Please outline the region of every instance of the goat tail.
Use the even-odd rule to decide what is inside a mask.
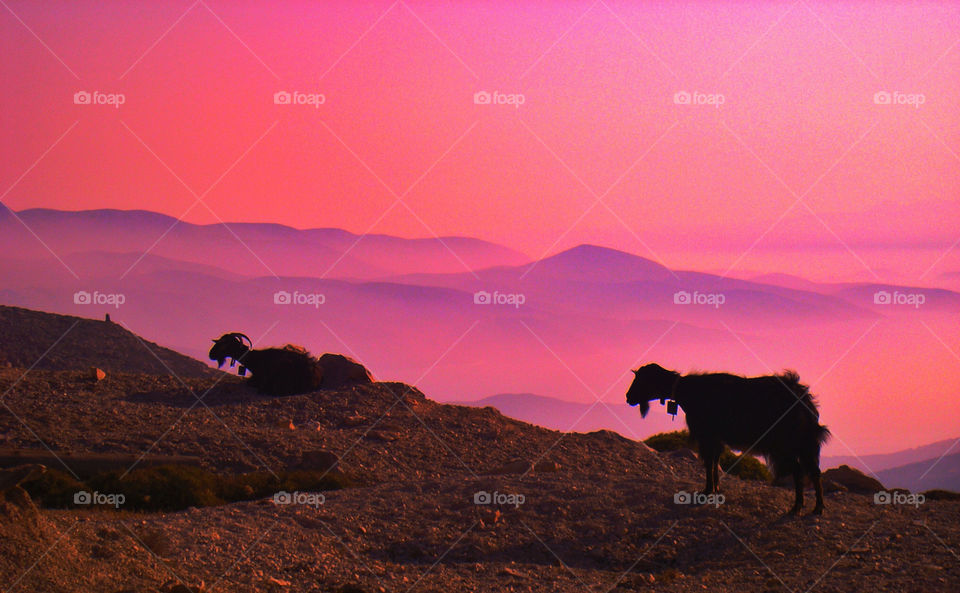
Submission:
[[[831,433],[827,426],[817,424],[816,433],[816,438],[818,445],[822,446],[830,437]]]

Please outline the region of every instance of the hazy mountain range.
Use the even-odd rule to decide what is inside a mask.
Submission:
[[[651,413],[646,419],[642,419],[637,408],[618,403],[606,405],[566,401],[533,394],[500,394],[465,404],[478,407],[492,406],[507,416],[562,431],[588,432],[605,429],[615,431],[631,439],[643,434],[685,429],[682,411],[673,419],[663,413]],[[826,455],[821,458],[821,467],[825,469],[845,464],[875,476],[888,488],[905,488],[918,492],[933,489],[960,490],[960,447],[956,438],[889,453],[858,456],[846,455],[832,456]]]
[[[742,279],[673,269],[640,256],[586,244],[535,261],[509,248],[472,238],[406,239],[383,235],[359,236],[336,229],[298,229],[270,224],[192,225],[152,212],[107,210],[72,212],[37,209],[16,213],[22,223],[0,206],[0,303],[96,318],[108,313],[132,330],[158,343],[204,359],[210,339],[228,331],[243,331],[262,344],[301,343],[313,352],[342,351],[361,360],[379,377],[415,383],[440,400],[477,401],[497,393],[534,393],[569,401],[592,403],[599,396],[616,414],[599,405],[580,421],[583,427],[603,425],[642,437],[675,424],[658,411],[642,421],[622,404],[632,368],[651,360],[679,370],[725,370],[753,375],[795,367],[819,396],[823,418],[837,436],[833,452],[892,450],[955,435],[956,407],[950,403],[960,383],[956,360],[945,345],[960,343],[955,316],[960,309],[960,294],[942,289],[874,284],[819,284],[779,274]],[[560,428],[577,413],[552,405],[539,407],[537,423]],[[903,298],[922,293],[923,305],[875,303],[878,291]],[[96,303],[96,295],[123,295],[123,304]],[[90,293],[92,304],[75,302],[76,293]]]

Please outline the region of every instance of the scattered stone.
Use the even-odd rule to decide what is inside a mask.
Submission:
[[[106,377],[106,373],[102,369],[95,367],[90,367],[89,372],[89,376],[92,381],[97,382],[104,380]]]
[[[501,570],[501,574],[503,574],[519,578],[526,578],[528,576],[510,567],[506,567]]]

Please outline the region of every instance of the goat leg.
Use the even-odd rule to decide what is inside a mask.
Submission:
[[[713,493],[720,493],[719,483],[720,479],[719,462],[719,455],[715,455],[713,459],[712,469],[714,486]]]
[[[804,476],[799,464],[794,469],[793,473],[795,484],[795,501],[794,505],[790,511],[790,514],[799,515],[801,512],[803,505]]]
[[[818,472],[812,476],[813,485],[814,485],[816,496],[816,505],[812,512],[813,515],[821,515],[824,509],[823,494],[822,481],[819,472]]]
[[[706,476],[706,482],[704,492],[704,494],[709,494],[714,492],[715,485],[714,482],[714,473],[713,469],[714,465],[714,458],[712,453],[706,452],[702,454],[702,460],[704,465]]]

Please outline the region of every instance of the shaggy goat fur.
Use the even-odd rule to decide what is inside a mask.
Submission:
[[[823,511],[823,501],[819,462],[820,448],[829,436],[828,428],[819,424],[819,413],[812,395],[793,370],[781,374],[749,378],[723,373],[681,375],[655,364],[649,364],[634,371],[635,378],[627,394],[627,404],[639,406],[644,417],[649,410],[649,402],[655,399],[673,399],[684,411],[692,439],[697,443],[706,472],[706,493],[719,492],[719,458],[725,444],[740,451],[760,454],[768,459],[776,476],[793,475],[795,484],[795,503],[790,512],[798,514],[802,508],[804,475],[811,477],[816,493],[815,515]]]
[[[209,354],[210,359],[218,361],[218,367],[222,367],[227,358],[232,359],[231,366],[237,361],[253,374],[247,382],[263,394],[279,396],[312,392],[320,389],[323,377],[323,370],[317,360],[302,347],[289,345],[282,348],[273,348],[254,350],[243,341],[251,342],[244,334],[234,332],[226,334],[215,340]]]

